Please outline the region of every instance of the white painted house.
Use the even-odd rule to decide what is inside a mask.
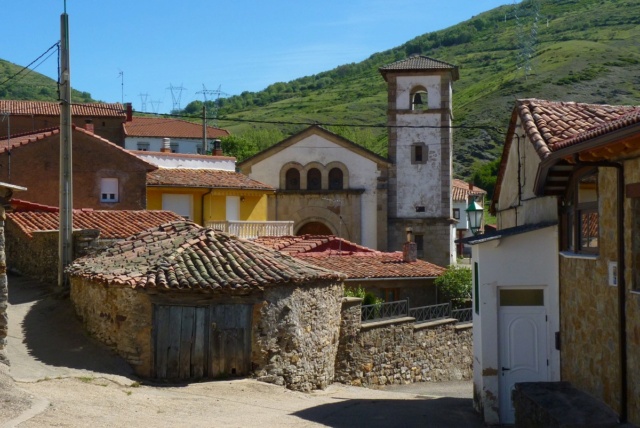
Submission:
[[[203,142],[204,130],[202,124],[165,117],[142,117],[134,116],[130,122],[125,122],[123,126],[125,137],[125,149],[130,150],[158,152],[162,150],[164,138],[170,138],[170,148],[172,153],[199,154],[204,154]],[[212,149],[212,140],[228,136],[229,132],[223,129],[207,126],[207,136],[208,152]]]
[[[385,186],[389,164],[387,160],[348,140],[319,126],[314,125],[238,164],[240,171],[253,179],[277,188],[276,194],[269,198],[269,218],[276,220],[294,220],[294,233],[299,235],[308,234],[336,235],[371,248],[386,249],[386,190]],[[381,224],[385,228],[380,231]]]

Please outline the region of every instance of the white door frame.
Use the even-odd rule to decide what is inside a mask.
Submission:
[[[513,389],[513,384],[520,382],[538,382],[550,380],[549,353],[549,330],[547,300],[548,287],[498,287],[498,300],[500,299],[500,290],[543,290],[544,294],[543,305],[537,306],[503,306],[498,302],[498,330],[499,392],[500,422],[504,424],[514,424],[514,414],[511,394]],[[518,322],[525,328],[530,327],[537,336],[537,343],[523,341],[519,341],[516,346],[518,353],[515,357],[524,357],[524,360],[520,366],[511,359],[515,355],[510,351],[508,342],[514,341],[522,336],[509,338],[508,334],[509,330],[504,327],[507,320]]]

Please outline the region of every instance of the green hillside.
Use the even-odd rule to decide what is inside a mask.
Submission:
[[[0,59],[0,99],[23,100],[50,101],[55,101],[58,99],[57,82],[39,73],[28,70],[22,71],[23,67],[4,60]],[[75,102],[95,102],[89,93],[72,90],[72,97]]]
[[[487,126],[487,129],[456,128],[454,154],[455,174],[462,177],[468,176],[474,162],[494,160],[499,155],[515,98],[532,98],[614,104],[640,104],[640,2],[633,0],[525,0],[519,4],[499,7],[447,29],[422,35],[394,49],[374,54],[363,62],[344,65],[329,71],[288,82],[274,83],[261,92],[245,92],[241,95],[219,100],[218,125],[227,128],[238,137],[236,142],[249,144],[249,152],[265,147],[305,126],[289,124],[277,125],[257,122],[297,122],[344,125],[333,130],[381,154],[386,154],[386,129],[379,127],[354,128],[349,125],[380,125],[386,122],[386,86],[377,69],[381,66],[418,52],[460,66],[460,80],[454,83],[454,125],[461,127]],[[199,114],[202,103],[194,100],[183,112]],[[225,118],[243,121],[225,121]]]

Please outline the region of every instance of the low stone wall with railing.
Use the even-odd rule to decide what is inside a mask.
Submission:
[[[409,308],[407,301],[391,302],[382,304],[362,306],[362,300],[357,298],[344,298],[342,308],[341,328],[336,365],[335,381],[352,385],[377,386],[435,381],[468,380],[472,379],[472,331],[470,322],[461,322],[451,316],[458,316],[462,318],[471,317],[470,310],[461,310],[454,312],[449,304],[441,305],[437,307]]]

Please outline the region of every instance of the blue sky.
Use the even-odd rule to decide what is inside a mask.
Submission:
[[[187,88],[181,94],[181,108],[195,99],[202,99],[203,83],[209,91],[219,89],[231,96],[246,91],[258,91],[275,82],[286,81],[332,69],[343,64],[362,61],[374,53],[396,47],[419,35],[451,26],[500,5],[513,4],[514,0],[450,0],[446,2],[430,0],[326,0],[319,2],[300,0],[186,0],[178,1],[156,0],[67,0],[66,6],[70,24],[71,78],[74,89],[90,92],[94,99],[109,102],[120,102],[122,98],[121,71],[124,78],[124,101],[133,103],[135,110],[141,110],[141,94],[148,94],[146,111],[152,111],[151,101],[160,101],[158,112],[167,112],[173,107],[170,86]],[[7,35],[0,44],[0,58],[22,66],[29,64],[60,38],[60,15],[64,10],[64,0],[0,0],[3,33]],[[56,54],[37,67],[37,71],[54,79],[57,73]]]

